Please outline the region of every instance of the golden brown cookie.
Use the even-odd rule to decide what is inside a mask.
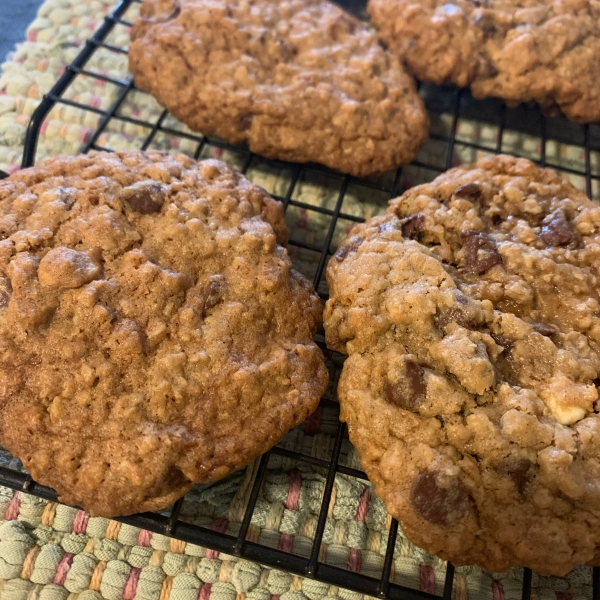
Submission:
[[[437,84],[454,84],[461,87],[470,87],[475,98],[498,97],[511,104],[534,101],[554,114],[557,107],[570,119],[580,122],[594,122],[600,120],[600,88],[597,83],[600,78],[600,2],[593,0],[447,0],[369,0],[368,11],[383,41],[419,80]]]
[[[600,380],[600,207],[555,174],[523,159],[500,156],[478,160],[474,165],[456,168],[390,202],[388,213],[353,228],[331,260],[327,272],[330,291],[324,321],[329,347],[349,354],[339,384],[341,418],[348,423],[350,438],[360,453],[362,466],[410,540],[456,565],[475,563],[495,572],[514,566],[527,566],[542,574],[564,575],[576,565],[598,561],[600,546],[600,423],[598,391]]]
[[[235,144],[247,143],[252,151],[267,157],[296,162],[317,162],[343,172],[361,176],[388,171],[412,160],[427,138],[428,118],[413,81],[398,63],[384,51],[373,34],[356,19],[326,0],[144,0],[139,18],[133,26],[129,62],[137,87],[150,93],[175,116],[194,130],[224,138]]]
[[[321,305],[308,280],[293,270],[285,248],[287,234],[281,205],[219,160],[196,161],[151,151],[56,158],[0,181],[0,440],[24,465],[36,481],[56,488],[63,502],[81,506],[94,515],[109,516],[163,508],[185,493],[194,483],[218,479],[274,445],[284,434],[314,410],[329,378],[321,352],[312,339],[321,318]]]

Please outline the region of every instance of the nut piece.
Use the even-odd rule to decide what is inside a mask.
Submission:
[[[541,398],[550,410],[557,421],[563,425],[570,425],[584,418],[588,412],[592,410],[593,404],[598,398],[598,389],[593,385],[585,385],[574,382],[560,371],[550,379],[548,383],[539,393]]]

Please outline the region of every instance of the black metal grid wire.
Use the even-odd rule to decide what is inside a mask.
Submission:
[[[380,578],[375,578],[336,567],[318,560],[336,475],[342,474],[364,480],[368,479],[363,472],[340,463],[340,455],[346,432],[344,423],[338,423],[329,459],[317,458],[278,446],[261,457],[237,536],[231,535],[189,523],[179,518],[185,497],[175,503],[169,514],[147,513],[115,519],[122,522],[189,542],[373,596],[411,600],[451,599],[454,579],[454,566],[447,564],[443,593],[439,596],[396,584],[390,581],[398,528],[398,522],[392,519]],[[127,49],[105,42],[116,25],[130,26],[131,22],[124,18],[129,8],[139,0],[121,0],[35,110],[28,127],[22,167],[32,166],[35,162],[37,141],[43,121],[54,106],[60,104],[96,113],[100,118],[98,126],[81,151],[111,150],[100,145],[99,140],[112,120],[147,127],[149,132],[139,148],[147,149],[159,134],[187,139],[197,144],[194,156],[198,159],[209,144],[218,148],[235,151],[242,159],[241,170],[244,174],[254,162],[288,169],[291,174],[287,193],[275,197],[282,202],[286,211],[291,206],[316,212],[330,219],[322,245],[294,239],[289,244],[319,254],[314,278],[314,288],[320,290],[327,261],[336,249],[331,247],[338,221],[360,222],[364,219],[342,211],[349,185],[360,184],[363,189],[393,197],[401,191],[403,172],[399,169],[388,179],[361,179],[333,172],[318,165],[294,165],[261,159],[244,148],[234,147],[223,141],[175,129],[165,123],[168,113],[164,110],[154,123],[118,112],[135,87],[132,76],[114,77],[86,68],[89,60],[100,49],[126,55]],[[430,139],[446,145],[445,157],[435,164],[416,159],[411,167],[427,169],[432,177],[452,166],[456,147],[489,154],[500,153],[503,149],[503,136],[508,129],[531,135],[540,140],[538,164],[581,177],[588,196],[592,197],[593,187],[600,186],[600,166],[594,171],[591,158],[596,151],[600,164],[600,127],[575,125],[564,120],[546,118],[535,108],[510,109],[498,101],[475,102],[466,91],[423,86],[420,90],[432,115],[450,115],[449,127],[442,133],[432,128]],[[316,529],[308,557],[278,550],[246,539],[270,458],[277,455],[297,460],[327,471]],[[307,204],[293,197],[294,190],[306,168],[319,173],[336,182],[339,190],[333,208]],[[78,76],[90,77],[119,87],[119,93],[109,109],[96,108],[64,97],[64,93]],[[28,474],[0,465],[0,484],[57,502],[57,492],[34,481]],[[547,161],[546,148],[549,139],[585,149],[585,166],[581,168]],[[498,127],[495,142],[487,145],[460,139],[457,135],[458,122],[470,118]],[[532,572],[524,568],[521,599],[528,600],[531,594]],[[593,600],[600,600],[600,567],[593,569]],[[363,8],[363,0],[338,0],[356,13]],[[338,408],[335,402],[324,399],[321,406]],[[335,382],[339,376],[339,366],[333,376]]]

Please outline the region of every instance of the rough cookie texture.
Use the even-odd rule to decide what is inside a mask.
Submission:
[[[300,162],[318,162],[340,171],[360,176],[384,172],[410,161],[426,140],[428,119],[412,79],[379,45],[375,36],[357,20],[327,0],[144,0],[139,19],[134,23],[129,58],[137,87],[153,95],[179,119],[195,130],[224,138],[233,143],[247,143],[251,150],[267,157]]]
[[[600,371],[600,208],[564,180],[526,160],[500,156],[480,160],[472,166],[456,168],[390,202],[388,213],[355,227],[328,264],[330,295],[325,312],[326,341],[331,348],[349,354],[339,384],[340,410],[369,477],[410,540],[456,565],[477,563],[495,572],[514,566],[527,566],[542,574],[565,575],[575,564],[600,564],[600,421],[598,395]]]
[[[23,462],[35,480],[58,489],[62,501],[84,507],[90,514],[107,516],[163,508],[185,493],[196,482],[218,479],[273,445],[315,408],[329,378],[321,352],[312,339],[321,317],[320,301],[305,278],[293,270],[284,246],[287,235],[281,205],[222,162],[211,160],[198,163],[184,156],[135,152],[54,159],[0,181],[0,442]]]
[[[439,84],[451,83],[461,87],[470,86],[475,98],[499,97],[512,104],[524,101],[535,101],[551,112],[556,112],[557,105],[569,119],[581,122],[600,121],[600,87],[596,84],[600,78],[600,2],[596,0],[451,0],[422,0],[369,0],[368,10],[382,37],[394,54],[402,59],[410,72],[423,81]]]

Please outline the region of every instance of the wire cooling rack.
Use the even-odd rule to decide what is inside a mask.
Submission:
[[[415,184],[433,179],[437,174],[457,164],[472,161],[482,155],[506,152],[531,158],[543,166],[552,167],[594,199],[600,198],[600,125],[580,126],[559,118],[546,117],[533,107],[508,108],[498,100],[475,102],[467,91],[425,86],[419,88],[433,121],[427,145],[412,164],[381,177],[364,179],[341,175],[318,165],[299,165],[264,160],[245,149],[190,131],[136,88],[125,68],[121,74],[99,68],[103,55],[126,56],[127,46],[114,43],[119,29],[126,32],[139,5],[139,0],[121,0],[33,113],[27,134],[22,167],[34,165],[38,139],[50,112],[59,108],[79,110],[92,125],[82,141],[81,151],[122,149],[114,140],[126,141],[128,147],[172,149],[186,152],[197,158],[217,155],[227,160],[253,180],[265,185],[273,196],[283,203],[288,223],[308,218],[316,225],[311,229],[291,227],[290,254],[300,270],[311,277],[322,298],[327,298],[327,287],[323,275],[328,261],[341,237],[356,223],[385,210],[387,200]],[[336,477],[342,476],[366,482],[366,476],[354,462],[346,460],[348,442],[345,425],[336,420],[335,386],[341,369],[342,357],[328,353],[333,383],[318,409],[333,415],[328,450],[320,455],[291,448],[285,441],[260,458],[251,470],[250,491],[235,534],[189,522],[182,511],[187,498],[179,499],[168,512],[147,513],[117,519],[121,522],[373,596],[413,600],[452,599],[455,570],[451,563],[445,566],[445,577],[437,595],[394,582],[392,574],[399,524],[391,519],[383,561],[376,577],[328,563],[321,553]],[[311,544],[302,551],[276,548],[249,535],[270,462],[276,457],[313,468],[321,473],[324,482]],[[0,484],[57,502],[57,492],[33,481],[26,472],[0,465]],[[92,80],[99,86],[110,86],[115,90],[107,107],[76,94],[81,79]],[[530,600],[532,573],[527,569],[522,570],[521,600]],[[592,569],[593,600],[600,600],[600,568]],[[362,16],[363,0],[345,0],[346,8]],[[320,190],[318,202],[300,191],[315,188]],[[317,340],[325,350],[322,336],[318,334]]]

